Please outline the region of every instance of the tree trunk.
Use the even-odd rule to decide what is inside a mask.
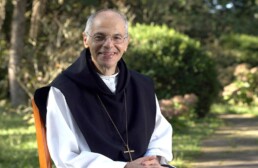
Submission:
[[[19,73],[20,69],[20,63],[23,52],[24,44],[25,21],[26,1],[26,0],[14,0],[13,2],[14,8],[12,20],[11,35],[11,44],[9,62],[8,69],[9,85],[9,89],[11,101],[12,106],[17,106],[21,104],[25,104],[27,101],[27,97],[25,92],[22,88],[20,84],[19,76],[21,76],[21,73]]]
[[[2,25],[4,21],[5,17],[5,8],[6,0],[1,0],[0,3],[0,30],[1,32]]]
[[[2,25],[4,21],[5,17],[5,8],[6,0],[1,0],[0,3],[0,30],[1,32]]]
[[[33,3],[31,19],[30,29],[29,33],[30,41],[33,45],[36,45],[38,32],[39,31],[40,19],[42,19],[43,14],[45,9],[46,0],[34,0]]]

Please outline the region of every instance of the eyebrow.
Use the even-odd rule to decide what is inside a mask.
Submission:
[[[93,34],[93,36],[99,35],[103,35],[107,36],[107,34],[100,32],[96,32],[98,33]],[[111,35],[114,36],[118,36],[116,35],[123,36],[122,34],[118,33]]]

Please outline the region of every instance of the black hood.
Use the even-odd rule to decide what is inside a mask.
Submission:
[[[124,140],[128,139],[128,146],[135,151],[132,155],[133,160],[145,155],[155,125],[156,105],[154,87],[152,80],[134,71],[128,70],[122,58],[118,63],[119,72],[118,81],[116,88],[116,92],[112,93],[99,76],[93,63],[88,49],[84,49],[78,59],[69,67],[60,74],[50,85],[36,90],[34,98],[44,122],[46,121],[47,108],[46,110],[49,87],[54,87],[60,90],[64,96],[67,104],[73,117],[92,152],[103,154],[115,161],[129,161],[129,155],[123,152],[126,150],[125,145],[116,131],[105,110],[106,109],[111,117],[117,128]],[[102,101],[98,101],[100,97]]]
[[[102,94],[113,94],[105,84],[99,76],[95,70],[96,69],[93,63],[89,49],[84,49],[81,53],[79,58],[70,66],[64,71],[63,70],[63,75],[64,75],[69,78],[80,87],[86,89]],[[130,76],[127,69],[125,62],[121,58],[117,65],[119,69],[118,80],[118,81],[115,94],[118,94],[122,92],[125,88],[129,81]]]

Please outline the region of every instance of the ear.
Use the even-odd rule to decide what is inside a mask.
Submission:
[[[89,47],[88,43],[88,39],[86,33],[84,32],[82,34],[83,38],[83,42],[86,49],[87,48]]]

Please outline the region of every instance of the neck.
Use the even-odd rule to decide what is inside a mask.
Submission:
[[[118,67],[117,66],[113,68],[100,67],[96,67],[97,72],[101,74],[102,75],[106,76],[110,76],[118,72]]]

